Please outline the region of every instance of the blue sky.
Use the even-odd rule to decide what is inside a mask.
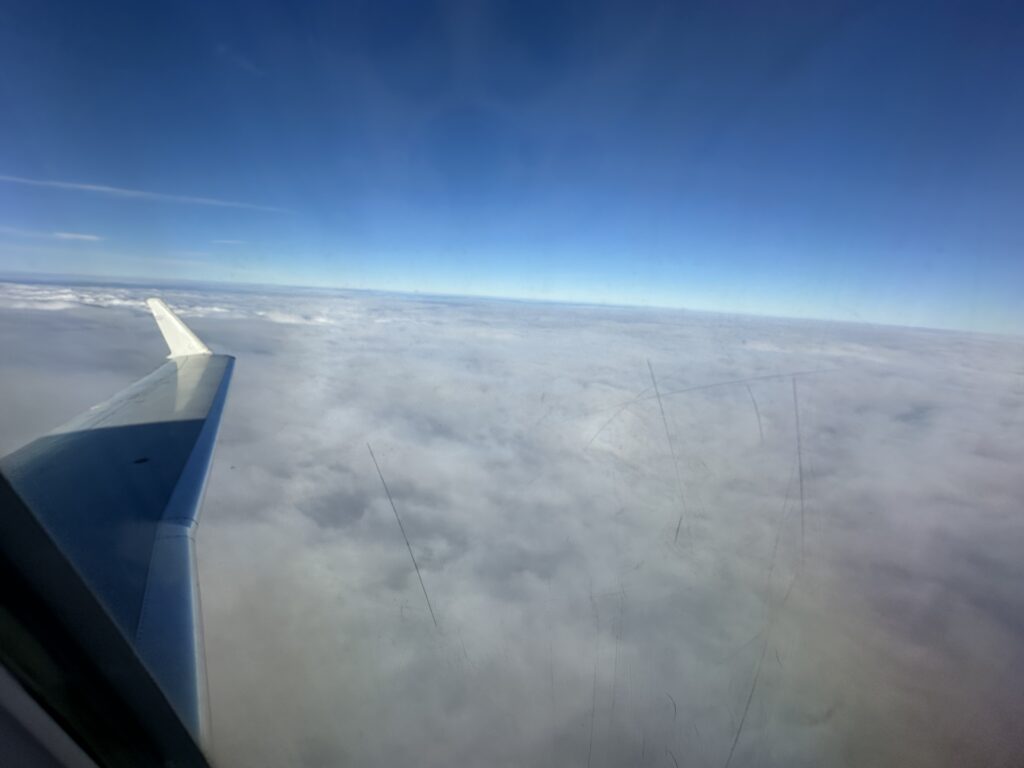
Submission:
[[[106,276],[323,285],[658,305],[1024,332],[1024,8],[1014,3],[477,3],[35,3],[0,11],[0,262],[4,270]]]

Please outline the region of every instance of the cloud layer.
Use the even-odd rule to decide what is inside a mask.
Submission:
[[[161,292],[209,344],[239,358],[198,539],[216,756],[219,765],[624,765],[1017,764],[1024,756],[1014,729],[1024,711],[1020,674],[1024,668],[1024,489],[1017,471],[1024,453],[1024,343],[1014,338],[693,313],[401,297],[366,293]],[[7,352],[0,386],[2,450],[11,450],[157,365],[163,348],[134,288],[0,284],[0,337]],[[405,543],[366,447],[379,461],[438,620],[434,626]]]

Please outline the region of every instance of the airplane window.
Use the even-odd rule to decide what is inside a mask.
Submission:
[[[1024,218],[1024,9],[1012,3],[347,2],[36,2],[0,11],[0,450],[0,470],[75,568],[213,765],[945,766],[1022,764],[1024,698]],[[25,683],[4,646],[4,665]]]

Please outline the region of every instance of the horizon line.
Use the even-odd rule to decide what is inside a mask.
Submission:
[[[213,280],[183,279],[176,281],[136,276],[104,276],[72,273],[7,271],[0,270],[0,281],[24,284],[40,283],[60,285],[63,278],[65,285],[92,285],[97,287],[206,289],[245,290],[257,289],[332,292],[346,292],[388,295],[407,298],[448,299],[464,299],[560,306],[671,312],[805,322],[813,322],[986,336],[1008,337],[1018,339],[1024,338],[1024,332],[1018,331],[986,329],[982,330],[957,327],[920,324],[912,325],[882,320],[848,319],[815,315],[798,316],[767,312],[758,313],[725,309],[698,309],[680,305],[644,304],[578,299],[520,296],[501,294],[445,292],[344,285],[317,285],[281,282],[276,283],[229,280]]]

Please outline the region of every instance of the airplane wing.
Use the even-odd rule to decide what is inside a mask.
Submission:
[[[149,305],[171,352],[166,362],[149,375],[60,428],[0,460],[0,657],[7,674],[0,674],[0,753],[19,743],[22,756],[50,751],[50,762],[18,762],[27,765],[79,765],[52,754],[61,732],[91,761],[82,765],[207,765],[200,749],[208,735],[207,690],[193,536],[235,358],[212,353],[162,301],[150,298]]]

